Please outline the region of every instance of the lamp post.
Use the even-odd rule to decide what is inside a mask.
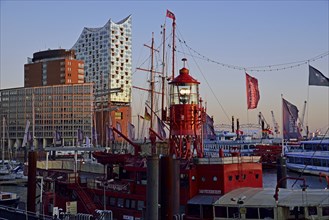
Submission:
[[[111,183],[114,182],[114,179],[107,180],[107,178],[104,179],[103,188],[103,205],[104,203],[103,209],[106,210],[106,188],[110,182]],[[106,166],[107,168],[107,165]]]
[[[103,205],[104,205],[103,209],[106,210],[106,193],[105,189],[108,184],[106,184],[108,183],[104,181],[103,188],[104,192],[103,190]]]

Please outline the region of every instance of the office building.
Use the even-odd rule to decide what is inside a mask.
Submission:
[[[93,102],[94,98],[93,91],[93,83],[85,83],[81,84],[70,84],[47,86],[24,88],[15,88],[0,90],[0,113],[1,119],[5,118],[6,125],[5,140],[8,141],[8,146],[18,148],[28,146],[23,143],[26,126],[29,120],[29,132],[34,135],[34,139],[35,147],[43,147],[52,145],[54,140],[54,132],[57,131],[61,138],[61,144],[68,146],[75,146],[77,143],[77,132],[79,128],[82,132],[84,139],[79,144],[85,143],[85,137],[93,139],[92,135],[93,117]],[[1,132],[1,140],[3,137],[3,132]]]
[[[74,50],[57,49],[55,50],[48,50],[34,53],[32,59],[28,57],[28,63],[24,65],[24,87],[48,86],[50,85],[69,84],[84,83],[84,62],[81,60],[76,60]]]

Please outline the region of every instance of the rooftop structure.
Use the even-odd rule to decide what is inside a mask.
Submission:
[[[28,63],[24,65],[24,86],[26,87],[45,86],[50,85],[67,84],[80,83],[84,83],[84,62],[81,60],[76,60],[74,50],[57,49],[55,50],[48,50],[34,53],[32,58],[28,58]]]
[[[85,62],[85,82],[95,82],[95,95],[101,95],[95,100],[97,101],[101,100],[105,101],[118,102],[125,104],[129,104],[131,100],[131,88],[132,82],[131,78],[132,70],[132,38],[131,31],[132,27],[131,22],[131,15],[117,23],[115,23],[110,20],[102,27],[98,28],[84,28],[79,38],[72,48],[76,51],[77,58]],[[115,88],[122,88],[123,92],[114,93],[109,96],[108,93],[104,93],[104,89],[106,91]]]

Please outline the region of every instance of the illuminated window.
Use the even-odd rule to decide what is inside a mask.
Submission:
[[[119,120],[122,119],[123,119],[123,113],[121,112],[115,112],[115,119]]]

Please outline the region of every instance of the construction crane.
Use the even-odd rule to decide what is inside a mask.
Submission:
[[[271,111],[273,123],[274,128],[274,132],[277,134],[280,134],[279,126],[276,120],[275,119],[274,113],[275,112]]]
[[[301,132],[304,130],[306,130],[306,136],[307,134],[308,136],[307,132],[308,134],[307,128],[305,129],[304,123],[304,119],[306,110],[307,101],[304,101],[304,104],[302,113],[300,118],[299,119],[299,128]]]
[[[271,133],[270,126],[265,119],[265,118],[261,112],[260,111],[258,116],[259,118],[259,124],[261,125],[262,133],[262,138],[268,138],[268,134]],[[266,124],[266,129],[265,127]]]

